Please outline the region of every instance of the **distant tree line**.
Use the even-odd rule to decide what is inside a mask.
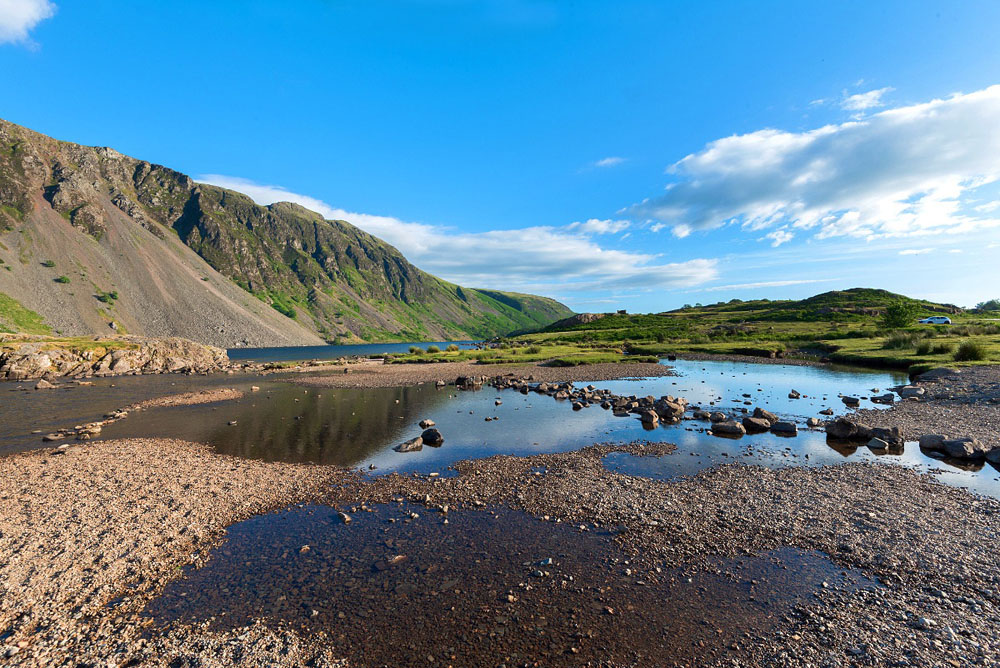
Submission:
[[[976,310],[981,311],[1000,311],[1000,299],[991,299],[991,300],[978,303],[976,306]]]

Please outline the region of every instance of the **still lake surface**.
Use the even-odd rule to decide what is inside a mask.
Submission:
[[[260,348],[236,348],[227,350],[229,357],[232,361],[281,362],[313,360],[333,360],[343,357],[371,356],[387,353],[408,353],[411,346],[417,346],[426,350],[430,346],[436,346],[442,350],[453,344],[463,349],[475,348],[477,341],[438,341],[436,342],[413,342],[336,345],[304,346]]]

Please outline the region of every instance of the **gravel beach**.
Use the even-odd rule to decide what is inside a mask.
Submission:
[[[863,422],[882,427],[899,427],[906,440],[916,440],[924,434],[939,434],[950,438],[975,437],[988,447],[1000,447],[1000,366],[964,367],[954,374],[929,374],[917,379],[914,385],[925,390],[924,396],[899,402],[888,410],[861,410],[856,413]]]
[[[526,512],[536,521],[614,532],[614,545],[629,558],[609,586],[617,593],[633,591],[636,601],[670,572],[738,577],[736,561],[790,547],[823,556],[845,572],[862,574],[870,586],[849,586],[831,578],[765,628],[729,629],[735,622],[707,612],[702,624],[724,626],[714,643],[692,630],[689,642],[705,650],[675,664],[731,666],[1000,666],[1000,554],[996,550],[1000,502],[945,485],[903,467],[866,463],[775,469],[742,464],[721,465],[689,478],[665,482],[609,472],[601,457],[616,450],[639,456],[675,456],[670,444],[596,445],[572,452],[521,457],[500,456],[457,463],[457,476],[388,475],[372,478],[330,467],[258,462],[218,455],[205,446],[165,439],[84,442],[63,452],[39,451],[0,458],[0,656],[10,665],[337,666],[353,651],[352,665],[368,665],[354,644],[277,621],[224,630],[210,622],[176,625],[152,633],[141,611],[189,566],[204,566],[233,523],[300,503],[327,504],[356,514],[366,504],[410,503],[431,516],[505,509]],[[657,648],[638,641],[626,647],[601,615],[616,614],[589,602],[617,600],[604,588],[601,592],[560,593],[571,627],[550,627],[543,640],[536,625],[515,621],[535,617],[528,601],[472,589],[470,600],[491,616],[512,622],[506,642],[520,651],[516,665],[648,666]],[[932,419],[947,407],[970,411],[971,422],[927,422],[933,429],[970,429],[995,418],[997,369],[982,368],[924,385],[929,398],[877,414],[886,421]],[[396,665],[423,665],[442,640],[424,627],[413,629],[411,647],[400,647]],[[440,661],[432,665],[499,665],[486,644],[466,660]],[[412,369],[392,370],[374,382],[413,382]],[[369,634],[379,630],[353,624],[340,633]],[[396,650],[380,646],[372,657]],[[534,647],[539,659],[525,662]],[[444,378],[463,373],[452,367]]]
[[[369,388],[374,387],[397,387],[436,382],[440,379],[451,384],[458,376],[483,376],[514,375],[520,377],[531,377],[540,382],[595,381],[647,377],[657,377],[674,375],[669,366],[653,363],[606,363],[566,367],[550,367],[539,364],[504,365],[487,365],[465,362],[453,362],[418,364],[384,364],[379,361],[350,364],[348,373],[344,373],[342,368],[332,373],[312,375],[307,367],[303,372],[310,375],[295,378],[294,382],[317,387]]]

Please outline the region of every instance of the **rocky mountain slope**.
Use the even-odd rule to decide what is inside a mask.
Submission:
[[[112,149],[88,147],[56,140],[0,119],[0,330],[19,330],[27,320],[36,332],[49,328],[61,334],[124,332],[154,336],[181,336],[216,345],[283,345],[337,342],[479,338],[539,327],[572,314],[564,305],[544,297],[466,288],[448,283],[414,267],[395,248],[343,221],[326,221],[318,214],[290,202],[261,207],[243,194],[196,182],[177,171],[122,155]]]

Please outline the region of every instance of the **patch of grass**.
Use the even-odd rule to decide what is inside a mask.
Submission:
[[[70,278],[64,275],[62,275],[54,279],[55,282],[62,284],[66,284],[70,283]]]
[[[0,331],[8,333],[49,334],[51,329],[39,314],[25,307],[12,297],[0,292]]]

